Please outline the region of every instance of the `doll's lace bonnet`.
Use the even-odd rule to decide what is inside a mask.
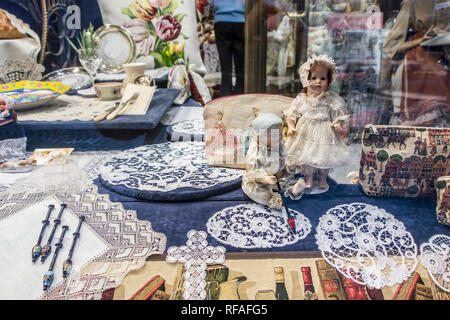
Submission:
[[[332,71],[332,76],[329,85],[333,84],[337,77],[338,71],[334,60],[326,55],[320,55],[318,56],[314,54],[299,68],[298,72],[299,70],[300,79],[302,84],[305,88],[309,86],[310,85],[310,81],[308,80],[310,72],[311,66],[314,63],[319,61],[325,63]]]

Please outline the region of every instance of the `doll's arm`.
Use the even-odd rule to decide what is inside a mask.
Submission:
[[[248,182],[255,182],[265,184],[276,184],[276,177],[272,175],[268,175],[265,170],[261,169],[262,168],[257,168],[253,165],[247,165],[246,168],[245,176],[245,180]]]
[[[296,130],[296,125],[295,120],[293,120],[290,118],[287,119],[288,130],[287,135],[289,136],[293,136],[291,135],[295,134]]]
[[[284,113],[286,117],[286,121],[288,126],[288,130],[287,134],[288,136],[292,136],[296,131],[296,122],[299,117],[302,115],[298,112],[297,107],[300,107],[302,103],[302,96],[300,93],[294,100],[291,104],[289,108]]]
[[[270,185],[275,185],[277,182],[277,178],[275,176],[271,175],[267,175],[267,176],[261,178],[257,178],[255,181],[259,183]]]

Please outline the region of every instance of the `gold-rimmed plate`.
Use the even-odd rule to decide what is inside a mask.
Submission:
[[[98,55],[104,61],[99,71],[107,73],[118,73],[124,71],[123,65],[134,61],[136,53],[136,48],[135,43],[129,31],[122,27],[117,25],[109,25],[109,24],[99,28],[95,31],[94,35],[98,41]]]

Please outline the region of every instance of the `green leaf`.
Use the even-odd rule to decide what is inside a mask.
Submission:
[[[129,8],[127,7],[121,7],[120,10],[122,14],[126,15],[130,18],[132,19],[136,18]]]
[[[183,19],[186,15],[187,14],[179,14],[174,16],[175,18],[176,19],[181,23]]]
[[[153,51],[150,53],[150,57],[151,55],[159,65],[157,66],[164,66],[164,62],[163,57],[160,52]]]
[[[165,14],[173,15],[175,11],[178,7],[180,3],[180,0],[171,0],[169,6],[168,6],[162,10],[162,15],[167,15]]]
[[[156,30],[152,22],[150,20],[147,24],[146,29],[151,33],[152,33],[156,34]]]
[[[66,36],[66,38],[72,48],[76,51],[78,50],[71,40]]]

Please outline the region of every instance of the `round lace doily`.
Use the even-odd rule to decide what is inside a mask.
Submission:
[[[331,209],[323,216],[319,220],[316,232],[316,242],[325,259],[346,277],[360,284],[379,289],[401,283],[408,279],[417,266],[417,247],[411,234],[407,232],[402,222],[395,219],[393,215],[378,207],[362,203],[353,203],[338,206]]]
[[[296,228],[295,233],[290,230],[286,217],[279,211],[256,204],[244,204],[232,207],[228,207],[214,214],[207,222],[207,230],[209,234],[219,242],[235,247],[247,249],[260,248],[282,247],[294,244],[300,240],[306,238],[311,231],[311,223],[306,217],[297,211],[290,209],[290,211],[295,218]]]
[[[242,170],[217,167],[208,165],[205,154],[205,147],[203,142],[174,142],[152,145],[148,145],[125,151],[116,155],[107,161],[99,168],[100,178],[103,185],[113,191],[132,197],[149,200],[194,200],[224,193],[241,187]]]
[[[421,244],[420,248],[421,262],[428,271],[432,279],[436,285],[446,292],[450,292],[450,237],[445,235],[436,235],[431,237],[428,242]]]
[[[171,141],[205,141],[204,134],[204,121],[201,119],[197,120],[189,120],[176,123],[172,125],[167,128],[168,138]]]

